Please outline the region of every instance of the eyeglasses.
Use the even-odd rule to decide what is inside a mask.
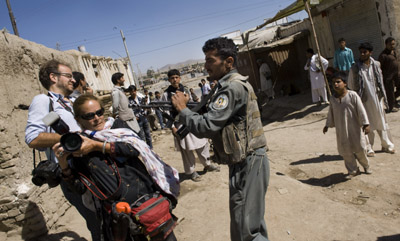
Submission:
[[[104,108],[102,108],[96,111],[97,112],[92,112],[81,115],[80,117],[85,120],[90,120],[94,119],[94,118],[96,114],[99,118],[100,117],[104,115],[104,110],[105,112]]]
[[[54,74],[66,77],[66,78],[71,79],[73,78],[73,75],[69,73],[62,73],[54,72]]]

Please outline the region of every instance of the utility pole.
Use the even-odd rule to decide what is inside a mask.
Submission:
[[[134,71],[130,57],[126,43],[124,35],[122,30],[120,30],[121,35],[124,45],[125,49],[128,59],[131,70],[131,71],[135,84],[135,85],[138,89],[139,87],[140,86],[138,81],[135,75]]]
[[[141,79],[141,83],[143,86],[143,79],[141,71],[139,67],[139,63],[136,64],[138,71],[140,81]]]
[[[16,23],[11,7],[9,0],[6,0],[6,3],[8,8],[9,14],[13,29],[15,35],[19,37],[19,35]]]
[[[326,73],[322,63],[321,56],[318,39],[316,33],[314,25],[312,16],[311,14],[309,5],[308,0],[304,0],[305,7],[309,17],[312,29],[313,35],[316,45],[318,56],[319,63],[323,74],[328,92],[329,96],[331,96],[332,95],[326,75]]]

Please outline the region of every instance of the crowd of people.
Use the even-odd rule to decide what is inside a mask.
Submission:
[[[156,117],[161,129],[170,128],[177,149],[181,154],[185,178],[196,182],[202,179],[196,171],[196,154],[206,173],[221,170],[217,164],[229,166],[229,200],[231,240],[269,240],[264,218],[266,193],[269,181],[269,162],[266,152],[268,148],[262,125],[256,94],[269,101],[275,98],[271,69],[262,59],[257,60],[260,75],[261,89],[255,91],[246,78],[237,72],[237,49],[233,41],[224,37],[209,39],[204,45],[205,67],[210,77],[200,80],[201,96],[197,96],[193,90],[182,85],[179,70],[173,69],[168,72],[169,87],[162,93],[157,90],[154,94],[145,90],[141,95],[134,84],[124,89],[124,75],[118,72],[112,75],[112,116],[106,118],[102,104],[93,94],[82,73],[72,71],[68,65],[52,59],[40,67],[39,80],[48,93],[35,96],[29,109],[25,140],[29,147],[45,152],[49,161],[57,163],[61,171],[61,188],[66,198],[84,218],[94,240],[176,240],[173,230],[177,219],[171,212],[177,204],[180,182],[178,172],[166,163],[154,152],[151,132],[157,130]],[[328,101],[325,78],[321,72],[327,69],[329,62],[311,49],[307,49],[307,62],[304,68],[310,72],[312,99],[317,105],[329,104],[329,111],[323,133],[327,132],[329,127],[336,127],[338,153],[343,157],[348,174],[345,178],[350,179],[359,174],[358,161],[366,174],[372,174],[369,159],[375,155],[373,147],[375,130],[380,137],[383,152],[396,153],[385,114],[398,111],[396,99],[400,92],[399,71],[394,38],[386,39],[386,47],[377,61],[372,58],[373,46],[367,42],[359,45],[360,59],[354,60],[352,49],[347,48],[345,39],[341,38],[334,56],[333,65],[336,71],[332,78],[334,93]],[[77,149],[70,151],[61,142],[62,136],[52,125],[48,126],[42,120],[52,111],[68,126],[69,132],[80,133],[81,143]],[[136,219],[123,219],[150,202],[157,208],[160,219],[164,221],[150,227]],[[153,105],[158,102],[169,103],[169,109]],[[210,158],[210,139],[212,143],[214,155]],[[187,108],[193,102],[197,102],[196,108]],[[121,203],[127,203],[124,209],[120,208]],[[167,205],[161,205],[166,199]]]
[[[161,160],[160,156],[154,153],[151,132],[156,130],[155,116],[157,116],[161,129],[170,128],[175,142],[176,149],[180,151],[186,178],[199,182],[201,178],[195,168],[195,151],[206,172],[219,171],[220,167],[212,162],[229,165],[231,229],[231,240],[268,240],[264,218],[265,206],[265,195],[268,187],[269,167],[265,149],[266,142],[253,89],[245,77],[239,74],[236,69],[237,57],[236,47],[232,40],[225,38],[216,38],[206,42],[203,48],[206,59],[205,67],[209,73],[211,86],[202,79],[202,94],[201,99],[181,84],[180,72],[175,69],[168,71],[168,80],[170,84],[164,93],[156,92],[154,96],[146,91],[140,97],[136,86],[132,85],[125,89],[123,73],[112,74],[112,116],[105,118],[105,110],[101,103],[93,94],[93,90],[88,86],[82,73],[72,71],[67,64],[51,60],[41,66],[39,73],[39,80],[48,93],[35,96],[30,106],[26,130],[26,143],[32,148],[45,152],[49,161],[58,164],[61,179],[60,185],[65,197],[79,212],[84,218],[94,240],[176,240],[173,230],[177,219],[171,212],[177,204],[177,198],[179,194],[179,176],[176,170]],[[79,144],[74,150],[67,148],[65,141],[67,134],[58,132],[59,129],[43,120],[53,111],[58,116],[57,123],[61,121],[66,125],[67,132],[79,133]],[[150,216],[151,224],[141,220],[146,218],[147,204],[158,210]],[[156,102],[170,103],[171,108],[167,110],[149,105]],[[200,107],[196,110],[187,108],[188,102],[197,102]],[[212,139],[215,156],[211,161],[209,139]],[[164,122],[165,113],[168,117],[169,124]],[[141,214],[140,219],[132,216]],[[253,220],[247,219],[250,214]],[[76,145],[76,138],[72,143]]]
[[[385,40],[385,48],[376,61],[372,56],[373,46],[368,42],[361,43],[358,48],[360,55],[359,60],[354,60],[353,51],[346,46],[346,41],[343,37],[338,40],[339,47],[335,52],[333,64],[336,71],[333,75],[332,82],[334,93],[330,98],[330,103],[327,121],[322,133],[327,133],[329,127],[336,127],[338,153],[343,157],[348,174],[345,178],[350,179],[361,173],[357,165],[357,160],[368,175],[372,173],[368,157],[375,157],[373,146],[375,137],[374,131],[378,132],[381,142],[381,151],[392,154],[396,152],[392,137],[389,130],[386,113],[398,112],[396,97],[400,88],[399,64],[395,50],[396,41],[390,37]],[[325,78],[321,73],[321,69],[318,65],[321,60],[324,69],[328,68],[328,61],[322,57],[318,60],[318,54],[312,55],[313,51],[310,48],[307,52],[309,59],[305,68],[309,70],[313,97],[313,102],[322,100],[327,103]],[[321,89],[314,88],[313,82],[318,82]]]

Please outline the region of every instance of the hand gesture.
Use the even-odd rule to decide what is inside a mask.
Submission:
[[[323,129],[323,133],[324,135],[327,131],[328,133],[328,126],[325,126]]]

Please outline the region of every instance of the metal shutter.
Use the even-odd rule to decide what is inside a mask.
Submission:
[[[330,9],[329,10],[329,16],[333,38],[336,44],[336,48],[338,47],[337,43],[338,39],[342,37],[346,39],[347,47],[351,48],[353,51],[355,59],[359,59],[359,54],[358,47],[361,42],[369,42],[374,46],[373,56],[376,60],[384,48],[384,43],[382,37],[380,25],[378,18],[378,13],[376,8],[376,4],[374,0],[351,0],[338,5]]]

